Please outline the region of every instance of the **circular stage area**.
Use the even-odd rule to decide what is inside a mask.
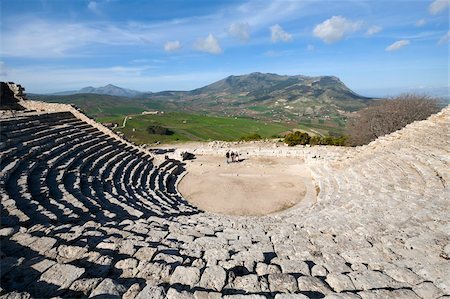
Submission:
[[[185,199],[202,210],[222,214],[246,216],[257,216],[269,214],[287,209],[295,205],[304,199],[308,189],[312,184],[309,172],[301,159],[272,157],[260,157],[248,158],[243,161],[227,164],[225,159],[211,156],[199,156],[196,160],[186,162],[187,173],[178,185],[178,189]]]

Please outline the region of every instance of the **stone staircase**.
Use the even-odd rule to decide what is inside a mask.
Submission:
[[[366,146],[354,148],[312,147],[305,158],[317,185],[317,202],[309,208],[299,205],[283,212],[262,217],[242,217],[218,215],[200,211],[184,200],[177,190],[177,183],[184,170],[182,162],[171,159],[159,162],[146,152],[95,126],[73,112],[53,111],[20,112],[15,117],[1,118],[0,167],[1,223],[0,296],[5,298],[201,298],[437,298],[450,295],[449,178],[450,108],[446,109],[424,121],[412,124],[397,132],[379,139]]]

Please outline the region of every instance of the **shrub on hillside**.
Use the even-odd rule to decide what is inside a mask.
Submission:
[[[310,139],[309,144],[312,145],[325,145],[344,146],[346,143],[347,137],[345,136],[336,136],[338,137],[332,136],[324,136],[326,137],[318,136],[312,136]]]
[[[310,139],[310,135],[304,132],[296,131],[294,132],[289,134],[285,136],[284,142],[289,146],[302,145],[308,144]]]
[[[246,136],[244,136],[239,139],[242,141],[255,141],[263,139],[261,138],[263,137],[256,133],[251,134]]]
[[[162,135],[173,135],[174,133],[174,132],[167,128],[163,127],[159,125],[151,125],[147,127],[147,131],[149,134]]]
[[[349,121],[347,132],[349,136],[348,144],[354,146],[366,144],[380,137],[398,130],[415,121],[423,120],[435,113],[439,111],[438,105],[437,101],[428,96],[412,94],[405,94],[386,100],[380,100],[374,105],[360,111]]]

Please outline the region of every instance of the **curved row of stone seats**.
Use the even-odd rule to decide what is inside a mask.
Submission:
[[[2,156],[2,184],[6,192],[7,201],[13,201],[12,209],[18,209],[26,215],[23,220],[33,223],[62,222],[72,222],[81,216],[85,217],[80,211],[80,204],[94,215],[98,212],[100,217],[112,216],[121,213],[129,217],[139,217],[143,215],[142,209],[149,215],[154,214],[150,208],[141,206],[139,200],[128,187],[131,174],[131,168],[139,164],[151,164],[151,158],[131,147],[120,147],[119,142],[103,135],[94,128],[78,120],[70,113],[58,113],[37,115],[33,113],[30,117],[23,115],[17,119],[2,121],[2,145],[5,150]],[[100,175],[102,184],[94,183],[98,178],[90,176],[88,165],[95,159],[113,153],[118,154],[122,152],[126,154],[120,160],[112,158],[114,162],[101,160],[108,165]],[[153,205],[151,209],[158,209],[158,205]],[[34,126],[29,126],[30,119]],[[103,165],[96,164],[98,169]],[[138,205],[138,210],[132,207]],[[75,204],[70,203],[74,198]],[[66,200],[69,193],[70,200]],[[132,161],[133,165],[128,164]]]
[[[297,206],[280,213],[263,217],[236,217],[197,212],[170,190],[177,187],[170,175],[179,176],[184,166],[175,160],[167,160],[159,165],[141,153],[134,153],[128,148],[105,144],[100,150],[88,150],[96,145],[89,144],[55,162],[54,168],[46,172],[37,167],[33,170],[37,177],[45,178],[42,188],[52,182],[63,195],[52,200],[66,206],[70,195],[88,209],[82,212],[69,206],[81,219],[73,222],[24,223],[1,230],[1,294],[39,297],[98,298],[108,297],[141,298],[282,298],[287,293],[295,294],[293,298],[437,298],[450,293],[448,278],[450,241],[445,230],[449,222],[448,188],[445,174],[439,173],[445,184],[436,185],[441,179],[432,172],[445,170],[449,149],[448,121],[450,113],[446,111],[428,120],[408,127],[396,134],[398,140],[385,141],[354,149],[311,148],[311,153],[325,158],[308,163],[320,188],[317,203],[309,208]],[[432,135],[425,144],[416,144],[413,134]],[[144,213],[139,217],[132,217],[131,209]],[[53,208],[52,212],[58,217],[65,218]]]

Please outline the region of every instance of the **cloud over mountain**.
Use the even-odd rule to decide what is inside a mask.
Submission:
[[[231,24],[228,29],[228,33],[233,37],[241,41],[245,42],[249,41],[250,37],[250,27],[248,23],[245,23],[237,22]]]
[[[321,39],[326,43],[333,43],[344,38],[348,34],[356,31],[360,29],[362,25],[362,21],[352,21],[345,18],[341,16],[334,16],[330,18],[319,24],[314,28],[313,33],[315,36]]]
[[[214,54],[218,54],[222,53],[222,49],[217,39],[214,35],[210,33],[206,38],[201,38],[196,41],[194,45],[195,48],[200,51],[209,53]]]
[[[272,42],[277,42],[279,41],[288,42],[292,40],[292,35],[285,31],[283,29],[279,24],[276,24],[270,27],[271,34],[271,38]]]

